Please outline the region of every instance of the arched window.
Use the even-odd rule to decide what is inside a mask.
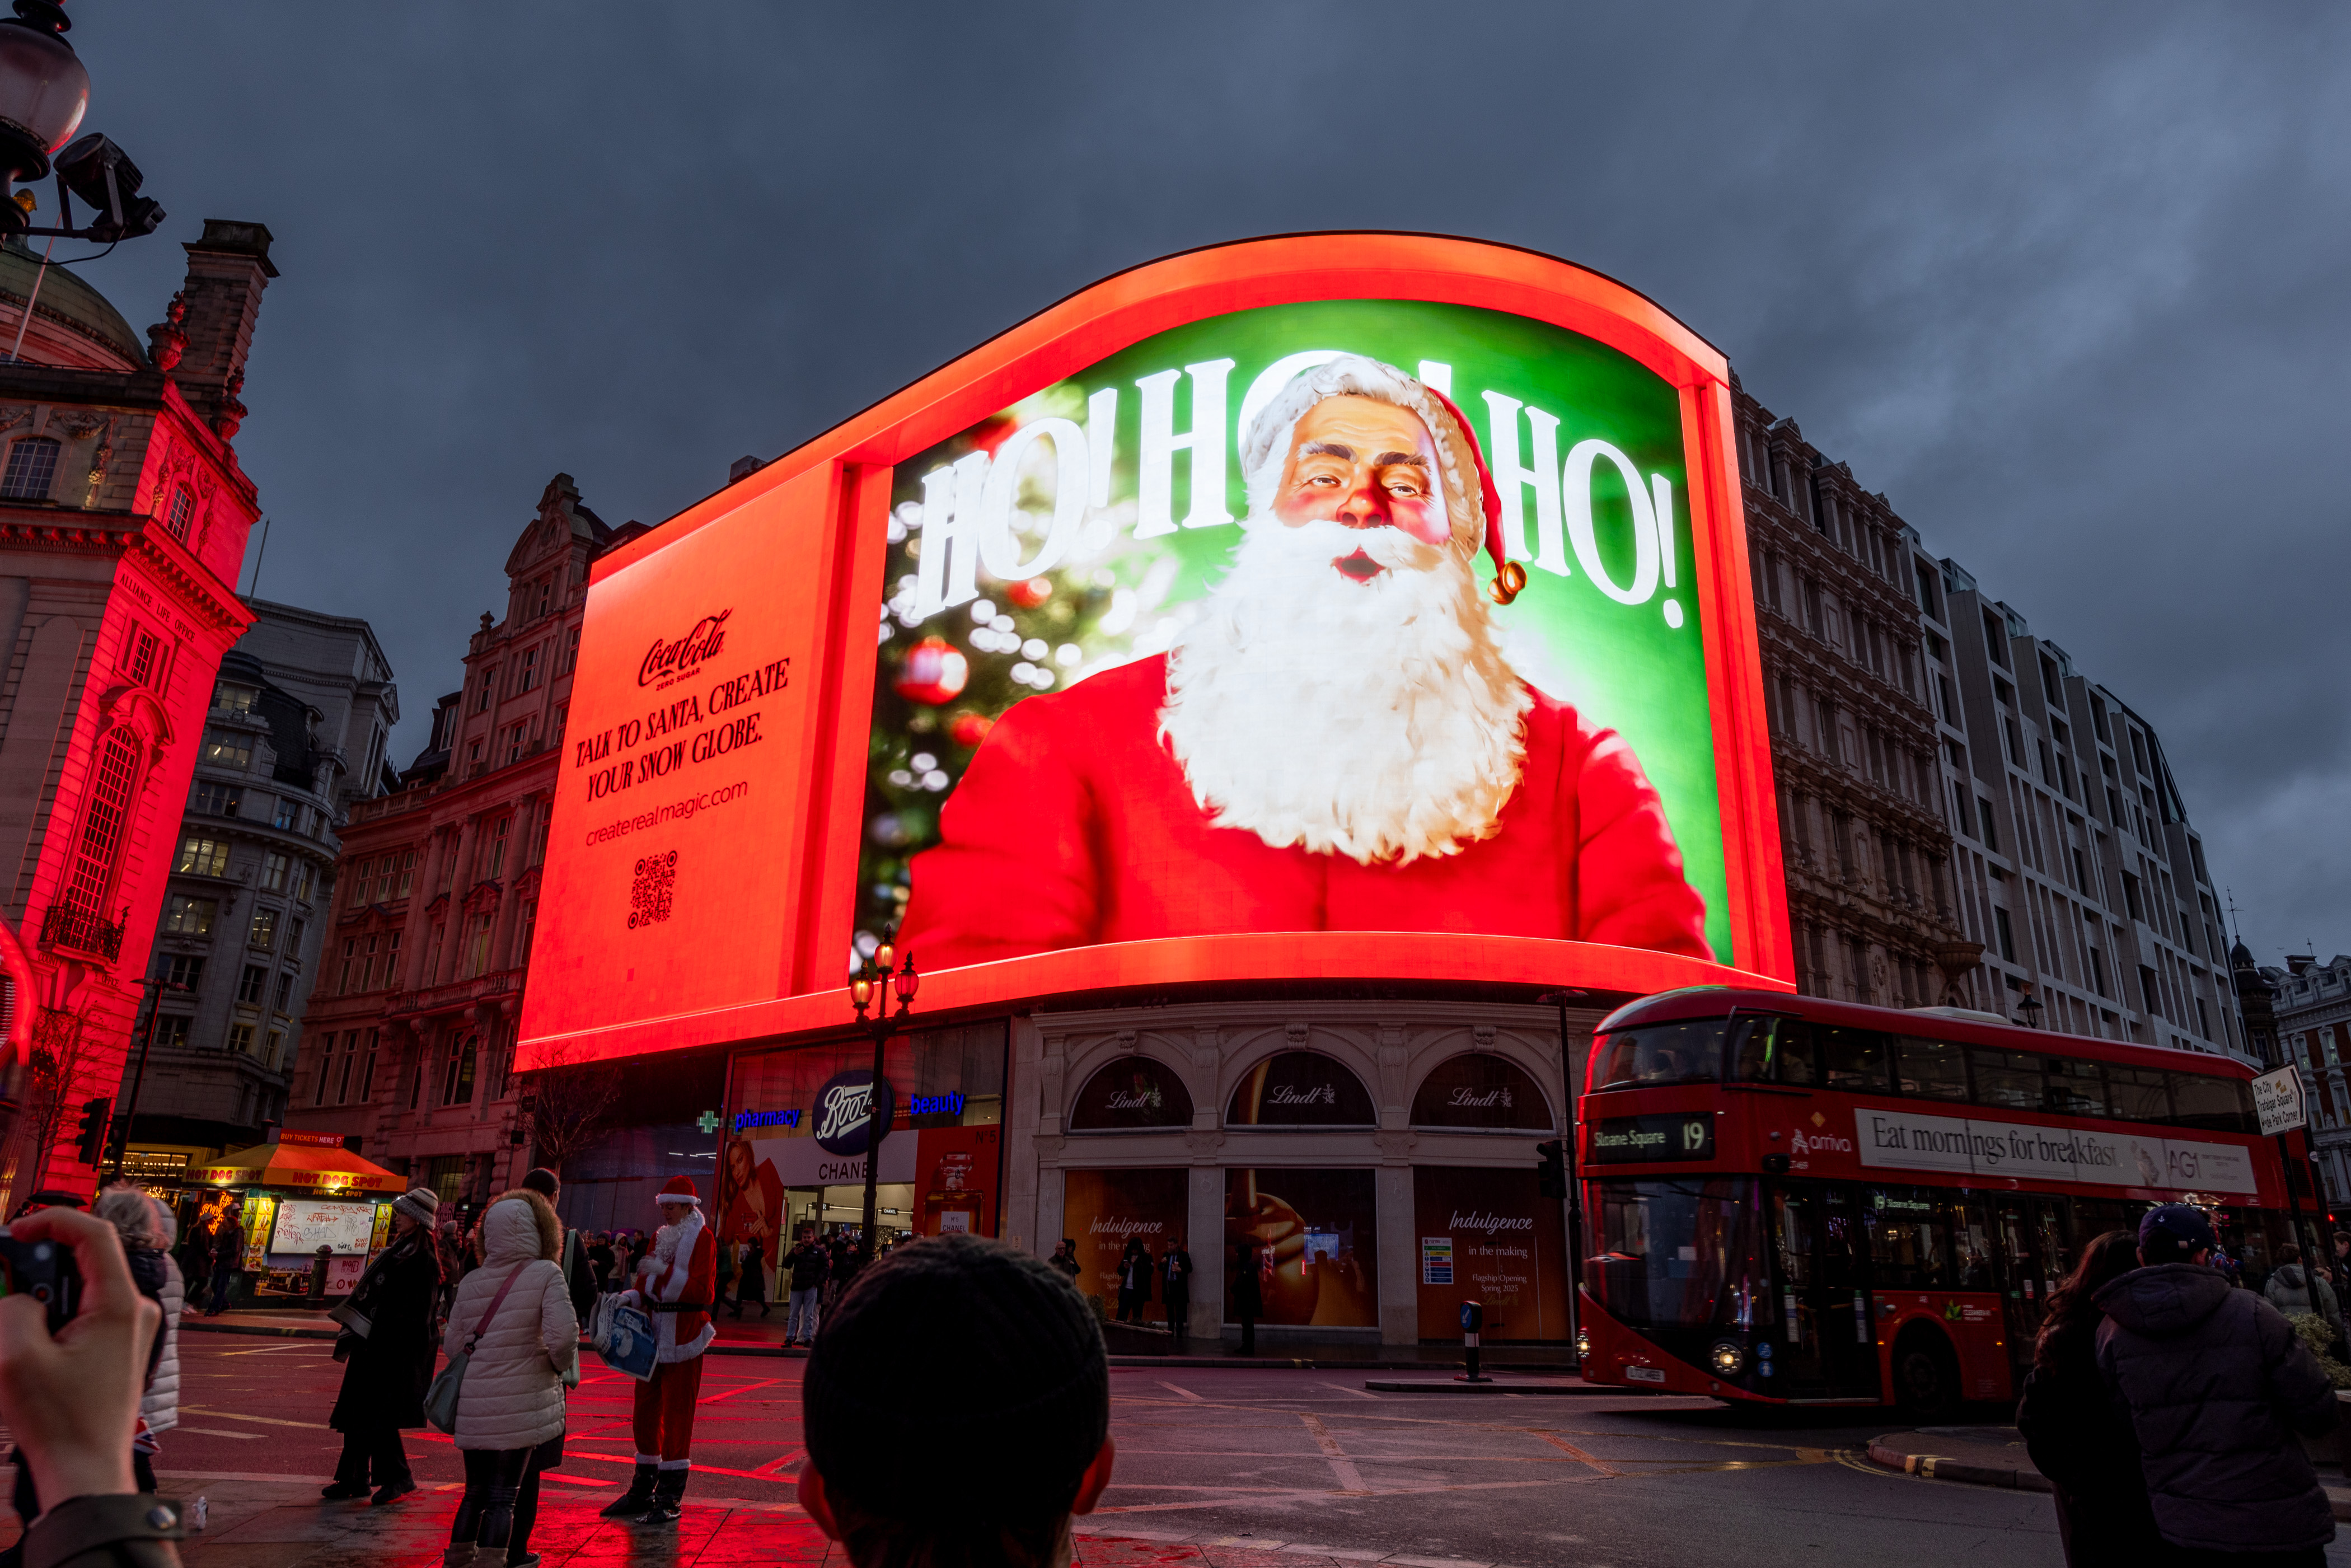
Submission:
[[[1258,1064],[1236,1087],[1225,1117],[1228,1126],[1370,1127],[1377,1123],[1373,1100],[1357,1077],[1338,1061],[1319,1051],[1296,1051],[1280,1052]]]
[[[108,895],[132,801],[141,745],[137,733],[127,728],[116,728],[101,745],[69,876],[67,902],[85,915],[103,919]]]
[[[61,444],[57,440],[42,437],[30,437],[16,442],[10,449],[5,473],[0,475],[0,497],[14,499],[48,499]]]
[[[1529,1074],[1502,1056],[1471,1051],[1442,1061],[1426,1076],[1414,1097],[1410,1121],[1416,1127],[1550,1132],[1555,1125],[1547,1098]]]
[[[1165,1064],[1144,1055],[1128,1055],[1108,1062],[1091,1075],[1071,1106],[1068,1126],[1071,1132],[1189,1127],[1192,1124],[1195,1107],[1179,1073]]]

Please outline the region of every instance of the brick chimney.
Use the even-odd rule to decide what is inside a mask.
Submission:
[[[187,310],[181,325],[186,339],[184,353],[169,373],[194,411],[228,439],[246,412],[235,395],[241,384],[263,290],[278,271],[269,261],[270,231],[259,223],[206,219],[200,241],[183,246],[190,258],[183,291]]]

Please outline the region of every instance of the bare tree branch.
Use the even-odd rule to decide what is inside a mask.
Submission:
[[[622,1085],[621,1070],[609,1062],[580,1061],[576,1045],[565,1041],[549,1048],[549,1065],[524,1076],[524,1107],[529,1140],[535,1147],[537,1161],[561,1176],[566,1162],[599,1139],[605,1130]]]

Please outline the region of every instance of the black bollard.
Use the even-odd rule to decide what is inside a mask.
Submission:
[[[1472,1384],[1489,1383],[1493,1380],[1480,1375],[1479,1336],[1482,1326],[1482,1303],[1472,1300],[1461,1303],[1460,1315],[1467,1367],[1466,1375],[1458,1380]]]
[[[317,1249],[311,1270],[308,1297],[308,1303],[314,1305],[324,1302],[326,1295],[331,1248],[322,1244]]]

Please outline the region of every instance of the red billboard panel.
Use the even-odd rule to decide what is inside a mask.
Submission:
[[[1788,984],[1789,953],[1724,361],[1711,348],[1630,290],[1561,262],[1474,242],[1360,234],[1252,242],[1155,262],[1064,302],[598,563],[588,622],[524,1029],[527,1063],[711,1043],[837,1024],[845,967],[893,929],[926,975],[925,1006],[977,1006],[1113,986],[1276,977],[1509,980],[1636,992],[1703,982]]]

